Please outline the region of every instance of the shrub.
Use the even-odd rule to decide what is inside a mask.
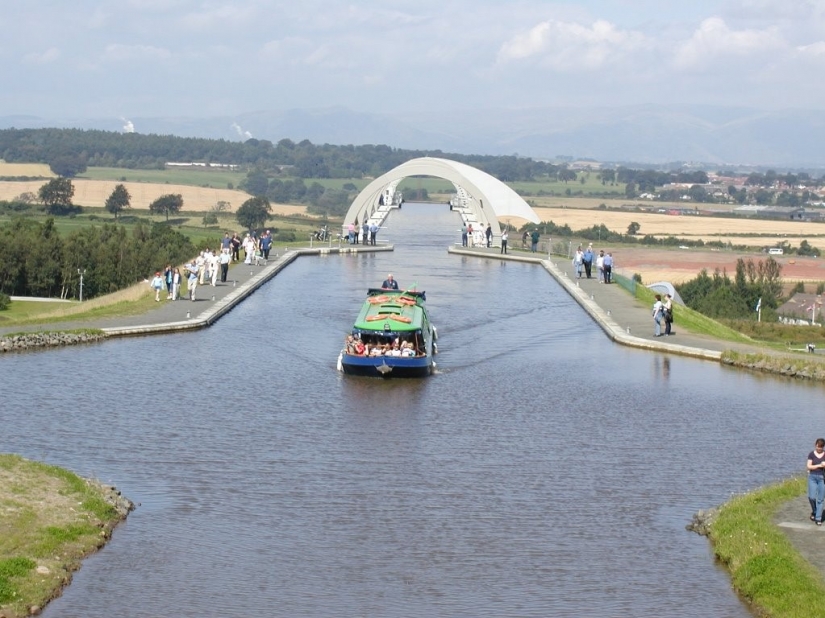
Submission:
[[[8,309],[9,305],[11,304],[11,300],[9,296],[3,293],[0,293],[0,310],[4,310]]]

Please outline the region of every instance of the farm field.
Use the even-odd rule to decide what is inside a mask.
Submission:
[[[37,163],[10,163],[0,160],[0,177],[41,177],[52,178],[56,176],[51,171],[47,164]]]
[[[174,184],[153,184],[137,182],[102,181],[78,179],[73,179],[72,183],[75,188],[73,203],[81,206],[103,208],[106,200],[117,184],[124,184],[131,196],[131,208],[141,210],[148,210],[149,204],[159,197],[166,194],[182,194],[184,202],[182,212],[206,212],[212,209],[218,201],[229,202],[232,212],[251,196],[243,191]],[[37,193],[44,181],[0,182],[0,200],[11,200],[25,192]],[[271,203],[273,214],[293,215],[306,213],[306,206]]]
[[[561,209],[535,208],[536,213],[542,221],[552,221],[558,225],[568,225],[575,230],[603,224],[610,230],[625,233],[630,222],[640,223],[639,235],[672,236],[706,240],[729,240],[735,244],[746,244],[744,236],[758,239],[755,245],[771,245],[785,239],[797,246],[794,240],[808,239],[810,244],[825,251],[825,224],[801,221],[782,221],[751,218],[736,218],[701,216],[671,215],[666,214],[566,208]]]
[[[675,284],[682,283],[694,278],[705,268],[711,275],[717,268],[733,278],[736,268],[736,263],[739,258],[756,262],[768,258],[763,254],[722,251],[665,249],[633,247],[619,247],[612,251],[617,272],[629,278],[637,273],[641,275],[644,284],[649,284],[659,281],[668,281]],[[825,259],[808,257],[794,257],[773,256],[782,267],[782,278],[790,282],[816,282],[825,281]],[[567,263],[566,258],[553,259],[564,268]]]

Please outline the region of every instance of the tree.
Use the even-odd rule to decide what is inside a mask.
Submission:
[[[130,200],[131,196],[126,188],[123,184],[118,184],[110,195],[106,200],[105,204],[105,208],[109,213],[114,214],[116,221],[122,209],[123,210],[130,207]]]
[[[216,202],[216,204],[212,207],[212,211],[216,213],[227,211],[231,211],[231,202],[221,200]]]
[[[246,178],[241,186],[250,194],[257,197],[266,195],[269,184],[269,181],[266,173],[260,170],[253,170],[248,173]]]
[[[41,186],[38,192],[39,199],[46,205],[48,213],[55,215],[67,214],[73,210],[72,199],[74,192],[74,188],[71,181],[67,178],[56,178]]]
[[[51,171],[61,177],[70,178],[87,171],[87,161],[85,156],[73,154],[59,155],[50,160],[49,164]]]
[[[627,231],[628,235],[634,235],[639,231],[641,226],[638,222],[632,221],[628,226]]]
[[[219,223],[217,215],[213,212],[204,216],[202,220],[204,227],[213,226]]]
[[[245,201],[237,210],[236,217],[241,226],[247,229],[253,229],[263,227],[271,211],[271,207],[268,199],[264,197],[254,197]]]
[[[170,212],[171,213],[177,214],[181,209],[183,205],[183,199],[181,194],[166,194],[153,201],[149,207],[151,213],[164,213],[168,222]]]

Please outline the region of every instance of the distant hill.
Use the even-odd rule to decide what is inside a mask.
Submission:
[[[121,130],[130,125],[139,133],[240,140],[252,137],[274,141],[287,137],[297,142],[307,139],[315,144],[385,144],[393,147],[485,155],[515,154],[541,159],[553,159],[559,155],[613,162],[661,164],[676,161],[701,163],[709,167],[743,165],[795,169],[825,169],[825,118],[816,110],[761,111],[751,108],[700,106],[667,107],[650,105],[612,108],[527,108],[519,110],[490,109],[386,114],[359,112],[342,107],[296,110],[252,112],[230,117],[100,118],[96,119],[42,118],[21,115],[0,117],[0,128],[70,127],[88,129]]]

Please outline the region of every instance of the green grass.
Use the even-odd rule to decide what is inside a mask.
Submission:
[[[0,483],[0,545],[0,615],[15,618],[28,615],[30,606],[44,606],[70,578],[70,573],[78,568],[80,559],[101,546],[113,526],[120,518],[115,508],[105,500],[102,488],[79,477],[70,471],[46,464],[26,460],[16,455],[0,454],[0,466],[4,482]],[[40,566],[46,567],[41,573],[35,568]]]
[[[773,522],[773,518],[780,505],[806,493],[806,478],[799,476],[735,498],[723,505],[710,527],[710,536],[716,556],[729,568],[735,589],[766,614],[776,618],[809,618],[825,599],[825,583],[821,573],[803,558]]]
[[[707,335],[721,340],[754,345],[762,344],[717,321],[687,307],[673,303],[674,322],[680,329],[684,329],[693,333]],[[651,308],[655,300],[655,292],[641,284],[636,284],[635,297],[642,302],[648,304]]]
[[[230,182],[236,189],[240,182],[246,178],[246,173],[242,172],[216,169],[206,169],[180,170],[176,169],[160,170],[145,170],[118,168],[91,167],[77,178],[95,180],[139,182],[163,184],[174,184],[225,189]]]

